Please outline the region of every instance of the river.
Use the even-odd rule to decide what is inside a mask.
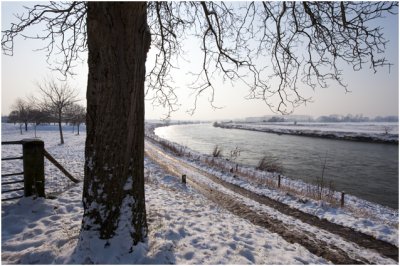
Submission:
[[[333,180],[336,191],[343,191],[369,201],[393,208],[398,210],[398,189],[399,185],[398,174],[398,145],[347,141],[287,135],[280,135],[253,131],[217,128],[209,124],[193,124],[189,125],[178,125],[156,128],[155,132],[158,136],[188,147],[196,151],[206,154],[211,154],[216,144],[222,148],[224,156],[229,156],[230,151],[234,150],[236,146],[242,151],[236,161],[246,165],[256,166],[264,155],[274,157],[283,167],[285,175],[293,179],[301,179],[307,182],[315,182],[316,178],[321,176],[324,163],[326,158],[324,177],[325,181]]]

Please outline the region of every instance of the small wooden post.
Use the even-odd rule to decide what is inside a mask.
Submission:
[[[280,188],[281,184],[281,175],[278,175],[278,188]]]
[[[343,190],[341,193],[341,206],[343,209],[344,205],[344,201],[345,193]]]
[[[238,172],[238,164],[236,164],[236,172]]]
[[[23,157],[24,179],[24,194],[26,197],[31,196],[36,192],[37,196],[41,197],[45,197],[45,190],[44,167],[44,154],[43,156],[44,148],[44,142],[40,140],[34,139],[22,139],[23,151]]]
[[[186,176],[184,173],[182,176],[182,183],[186,184]]]

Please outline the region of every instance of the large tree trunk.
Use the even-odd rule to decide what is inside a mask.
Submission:
[[[146,58],[150,45],[150,34],[147,24],[147,4],[142,2],[88,2],[88,10],[87,25],[89,58],[88,62],[89,70],[87,94],[87,135],[85,151],[85,171],[83,196],[84,214],[82,226],[81,237],[84,237],[85,231],[97,234],[100,239],[112,239],[124,228],[129,228],[129,233],[123,238],[129,243],[130,249],[147,236],[147,228],[145,207],[144,184],[144,100],[145,65]]]

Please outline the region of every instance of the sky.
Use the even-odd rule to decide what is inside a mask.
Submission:
[[[295,109],[293,114],[300,115],[310,115],[316,117],[321,115],[338,114],[362,114],[370,117],[390,115],[397,115],[399,110],[399,51],[399,37],[398,14],[379,22],[389,43],[385,55],[393,65],[390,70],[386,67],[380,68],[376,74],[368,67],[355,73],[349,66],[343,66],[344,74],[343,78],[351,93],[346,93],[345,89],[332,82],[328,88],[316,88],[315,91],[305,87],[300,89],[303,94],[313,98],[313,102]],[[215,105],[222,108],[214,110],[209,103],[210,94],[205,93],[200,97],[197,110],[193,115],[188,114],[188,110],[193,107],[194,99],[192,92],[188,89],[189,77],[189,69],[199,67],[200,51],[193,48],[199,44],[190,40],[183,43],[188,46],[183,48],[190,53],[189,63],[182,63],[179,69],[174,71],[174,78],[180,106],[178,111],[172,113],[171,118],[185,120],[200,120],[233,119],[270,115],[274,114],[261,100],[246,100],[245,97],[248,93],[248,89],[239,83],[225,83],[219,82],[215,92]],[[25,40],[19,36],[15,42],[14,56],[1,55],[1,109],[2,115],[7,115],[11,110],[13,104],[18,97],[22,98],[32,95],[37,95],[37,83],[58,74],[50,70],[44,52],[32,51],[43,47],[44,43],[40,41]],[[87,65],[85,61],[77,62],[74,71],[76,75],[67,79],[70,85],[78,90],[81,102],[84,106],[86,99]],[[12,14],[21,13],[23,5],[32,5],[32,3],[10,2],[2,2],[1,9],[1,30],[7,29],[11,23],[17,21]],[[167,109],[152,106],[151,101],[146,101],[146,119],[158,119],[166,117]],[[42,29],[36,27],[32,32]],[[82,56],[87,59],[87,54]]]

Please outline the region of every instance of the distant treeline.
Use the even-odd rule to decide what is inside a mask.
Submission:
[[[371,118],[361,115],[363,114],[353,115],[350,114],[346,115],[339,115],[333,114],[326,116],[322,116],[315,118],[308,116],[269,116],[259,117],[258,119],[254,117],[245,119],[245,121],[250,122],[261,122],[259,121],[266,122],[398,122],[398,116],[376,116],[375,118]]]
[[[33,124],[38,125],[42,124],[46,124],[57,123],[58,119],[53,115],[53,113],[48,111],[35,109],[26,109],[24,110],[15,110],[11,111],[9,116],[2,116],[1,119],[2,123],[16,123],[24,125]],[[62,117],[62,122],[70,124],[78,124],[85,123],[86,117],[86,111],[84,107],[79,105],[73,105],[69,108],[67,108]]]
[[[321,116],[316,119],[316,122],[398,122],[398,116],[378,116],[374,118],[364,117],[366,116],[360,115],[353,115],[349,114],[345,116],[341,115],[337,115]]]

